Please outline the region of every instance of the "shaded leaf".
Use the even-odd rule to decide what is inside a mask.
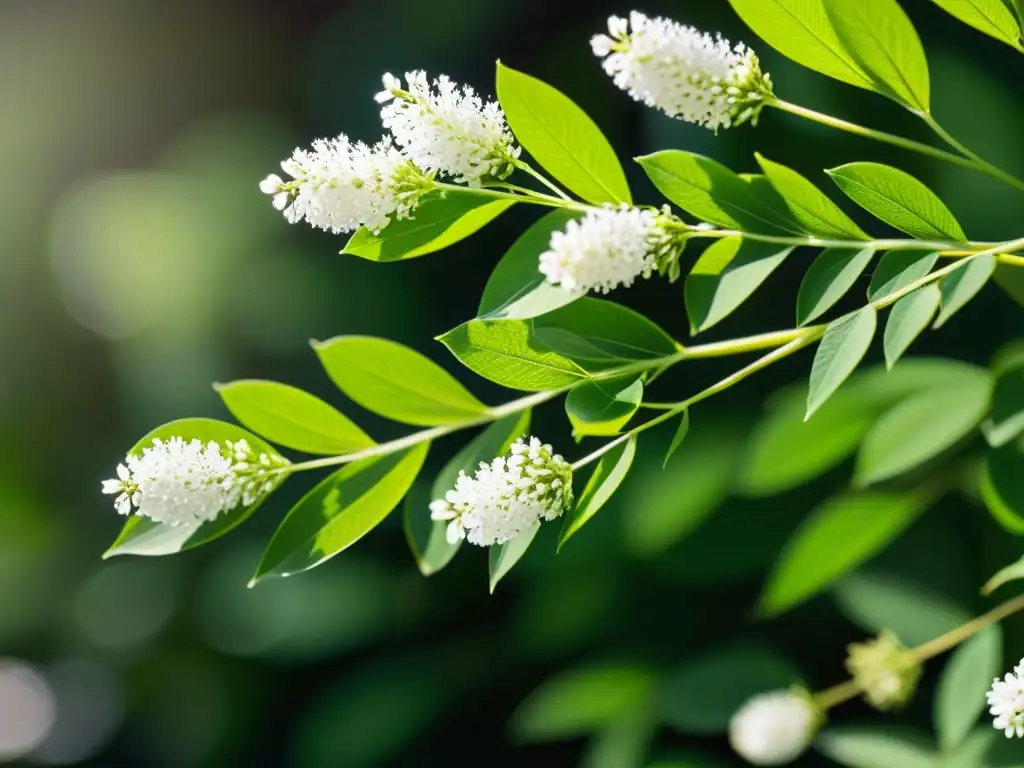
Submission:
[[[980,487],[982,498],[991,515],[1009,532],[1018,535],[1024,535],[1024,454],[1013,444],[989,451]]]
[[[797,301],[797,324],[802,325],[818,317],[832,307],[853,285],[869,264],[874,252],[870,247],[862,249],[827,249],[822,251],[809,268],[800,286]]]
[[[795,220],[812,234],[827,238],[849,238],[867,240],[871,238],[865,233],[834,203],[812,183],[800,174],[785,166],[771,161],[757,153],[756,157],[770,183],[781,196]]]
[[[937,5],[966,24],[990,36],[1007,43],[1016,48],[1020,48],[1021,29],[1011,10],[1000,0],[931,0]]]
[[[961,744],[967,736],[986,707],[985,694],[991,686],[991,681],[1000,674],[1002,663],[1002,631],[997,623],[984,628],[957,648],[946,664],[939,679],[934,702],[934,720],[940,746],[943,751],[949,751]]]
[[[991,277],[995,269],[996,259],[995,254],[988,253],[963,259],[963,265],[940,280],[941,304],[938,316],[933,326],[939,328],[951,317],[977,295]]]
[[[620,430],[635,414],[643,397],[643,381],[635,373],[626,376],[588,381],[576,386],[568,393],[565,403],[566,412],[573,426],[573,434],[578,438],[585,436],[609,436],[618,434]]]
[[[996,269],[994,273],[994,280],[1007,295],[1020,306],[1024,307],[1024,270],[1007,264],[997,263]]]
[[[988,442],[994,448],[1001,447],[1017,437],[1024,431],[1024,359],[1016,364],[1007,366],[1003,371],[994,370],[997,376],[992,399],[992,412],[983,426],[983,431]]]
[[[897,301],[890,310],[883,336],[883,346],[886,365],[890,370],[913,342],[927,327],[939,306],[941,293],[937,285],[933,283],[924,286]]]
[[[516,538],[503,544],[490,546],[488,550],[489,578],[489,591],[493,594],[499,582],[525,554],[540,528],[540,522],[524,531]]]
[[[887,251],[880,260],[873,274],[868,291],[868,300],[875,301],[898,291],[929,273],[939,258],[938,252],[925,252],[906,250]]]
[[[925,734],[893,728],[844,727],[829,729],[820,734],[815,742],[816,751],[848,768],[940,768],[940,757]]]
[[[854,370],[867,351],[875,332],[877,317],[876,309],[870,304],[857,311],[829,323],[815,355],[810,376],[806,415],[808,419],[818,410]]]
[[[689,432],[690,420],[689,409],[685,409],[682,413],[680,420],[669,447],[664,458],[662,467],[664,469]]]
[[[619,446],[613,449],[600,458],[574,508],[566,517],[560,534],[558,546],[559,550],[572,536],[590,520],[611,497],[629,472],[636,450],[636,438],[632,436]]]
[[[509,125],[519,142],[534,159],[556,179],[581,198],[592,203],[631,203],[631,197],[624,172],[613,149],[598,127],[573,101],[556,89],[540,80],[505,66],[499,62],[497,66],[496,87],[498,98]]]
[[[640,707],[633,711],[626,713],[607,724],[593,739],[585,752],[580,768],[618,768],[641,765],[654,736],[656,725],[651,713],[644,707]]]

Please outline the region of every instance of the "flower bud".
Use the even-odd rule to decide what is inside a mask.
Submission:
[[[845,667],[863,692],[868,703],[880,710],[897,709],[907,704],[912,697],[921,674],[921,664],[903,646],[893,633],[887,631],[880,634],[878,638],[861,644],[850,644]]]
[[[729,740],[734,751],[751,764],[761,766],[778,766],[792,762],[806,750],[824,719],[823,714],[806,691],[795,689],[775,691],[757,695],[747,701],[733,716],[729,725]]]

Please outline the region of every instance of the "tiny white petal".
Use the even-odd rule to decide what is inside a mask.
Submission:
[[[272,204],[276,210],[282,211],[289,205],[291,198],[287,192],[282,192],[275,195],[272,199]]]
[[[260,182],[259,188],[263,193],[273,195],[279,192],[280,188],[283,183],[282,178],[275,174],[270,174]]]

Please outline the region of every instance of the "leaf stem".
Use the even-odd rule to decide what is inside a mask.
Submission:
[[[470,187],[434,181],[433,188],[441,190],[455,192],[493,199],[511,200],[515,202],[532,204],[558,208],[565,208],[583,211],[589,210],[592,206],[569,199],[558,198],[531,191],[530,194],[521,194],[503,191],[489,187]]]
[[[974,163],[977,169],[1005,183],[1019,191],[1024,193],[1024,182],[982,158],[956,139],[947,131],[928,113],[921,113],[921,119],[944,141]]]
[[[967,243],[938,240],[921,240],[905,238],[862,240],[852,239],[848,240],[824,239],[812,236],[777,236],[743,232],[738,230],[714,229],[695,229],[689,234],[689,238],[719,238],[738,237],[754,241],[785,245],[821,248],[835,248],[856,249],[871,248],[875,250],[934,250],[964,254],[991,247],[1000,243],[972,241]],[[969,246],[970,250],[964,251],[964,245]]]
[[[521,160],[515,160],[515,167],[525,172],[533,177],[559,197],[565,200],[572,200],[567,194],[546,177],[535,169],[529,164]]]

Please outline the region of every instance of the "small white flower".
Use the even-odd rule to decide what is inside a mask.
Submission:
[[[777,766],[792,762],[806,750],[822,720],[822,715],[809,696],[802,692],[780,690],[755,696],[746,702],[733,716],[729,725],[729,738],[731,746],[739,755],[752,764],[762,766]]]
[[[443,499],[433,501],[430,506],[432,520],[448,522],[447,537],[451,544],[464,538],[474,545],[489,546],[510,541],[540,522],[552,520],[560,516],[572,503],[572,473],[569,464],[560,456],[552,453],[552,448],[533,437],[527,440],[520,438],[511,447],[508,455],[496,458],[489,464],[482,462],[473,477],[460,473],[454,489],[448,491]]]
[[[570,221],[564,230],[553,232],[548,250],[539,256],[539,270],[549,282],[570,291],[607,293],[618,286],[630,286],[638,276],[649,277],[658,265],[658,258],[671,242],[670,236],[659,223],[657,213],[624,205],[619,208],[592,209],[581,219]]]
[[[267,456],[267,463],[252,466],[254,455],[245,440],[225,443],[226,451],[215,441],[204,443],[196,438],[187,442],[179,436],[165,440],[157,438],[138,455],[130,455],[117,468],[117,479],[103,481],[103,493],[118,495],[113,504],[120,515],[136,514],[170,526],[197,525],[214,519],[222,512],[235,508],[240,503],[249,506],[274,489],[278,476],[269,472],[287,465],[288,461],[279,455]]]
[[[310,150],[296,149],[292,157],[282,163],[282,168],[293,180],[285,182],[275,175],[269,176],[260,183],[260,190],[271,196],[274,207],[283,211],[289,223],[305,220],[313,226],[336,233],[353,231],[363,226],[377,233],[394,218],[406,218],[429,186],[429,179],[411,164],[405,156],[386,139],[371,147],[361,142],[352,142],[345,134],[333,139],[315,141]]]
[[[617,85],[638,101],[660,109],[671,116],[716,130],[756,118],[766,98],[772,95],[770,76],[762,73],[756,55],[742,44],[733,46],[719,35],[715,37],[664,18],[650,18],[634,10],[628,20],[616,17],[609,18],[609,35],[595,35],[591,41],[593,53],[603,59],[603,67]]]
[[[986,695],[990,709],[990,713],[994,718],[993,724],[995,728],[1003,730],[1007,738],[1018,737],[1024,737],[1024,659],[1014,669],[1013,673],[1007,673],[1003,680],[995,678],[990,690]]]
[[[376,100],[383,105],[381,115],[384,127],[388,129],[415,165],[427,172],[440,172],[460,183],[477,186],[487,177],[506,178],[511,172],[520,152],[506,123],[504,114],[497,102],[485,102],[468,86],[460,87],[443,74],[430,83],[424,71],[406,72],[407,86],[403,89],[398,78],[390,74],[383,76],[384,90],[377,94]]]

